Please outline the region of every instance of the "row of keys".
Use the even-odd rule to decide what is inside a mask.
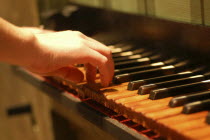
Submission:
[[[125,46],[121,45],[120,48],[113,46],[112,49],[114,50],[113,55],[119,54],[114,58],[119,60],[117,63],[123,62],[124,68],[115,69],[115,76],[113,82],[117,82],[109,87],[101,88],[99,83],[93,85],[84,83],[80,88],[82,92],[78,92],[81,97],[88,97],[126,117],[137,123],[143,124],[144,126],[155,130],[167,138],[188,139],[208,139],[210,128],[208,124],[209,117],[207,116],[208,104],[208,90],[209,86],[208,69],[201,65],[182,58],[168,57],[155,51],[143,46],[139,48],[134,47],[131,45],[125,44]],[[151,52],[151,54],[140,59],[148,59],[152,56],[157,55],[161,56],[156,60],[146,64],[130,65],[129,60],[125,60],[124,57],[131,57],[135,55],[140,56],[146,52]],[[163,94],[168,96],[158,99],[151,99],[150,92],[160,89],[171,89],[171,91]],[[116,77],[123,74],[128,74],[133,73],[134,82],[132,79],[121,82],[116,80]],[[141,53],[135,54],[129,53],[129,51],[135,50],[143,48]],[[149,92],[144,90],[143,94],[141,88],[148,86],[150,90]],[[155,73],[156,69],[158,72],[163,67],[169,68],[165,71]],[[144,71],[155,75],[143,75]],[[141,58],[133,58],[132,61],[136,60]],[[125,56],[119,56],[122,52]],[[140,74],[139,78],[134,74]],[[175,89],[179,90],[181,91],[177,93]],[[160,92],[156,97],[160,97]],[[127,63],[131,66],[126,67]],[[174,91],[173,95],[169,92]],[[136,71],[134,67],[139,68]],[[201,94],[196,96],[197,92]]]
[[[181,112],[187,114],[198,112],[206,110],[209,110],[210,100],[210,91],[207,90],[210,89],[210,74],[207,69],[203,66],[198,65],[193,63],[188,60],[184,60],[179,58],[169,58],[165,56],[154,51],[154,52],[150,50],[145,47],[136,49],[135,47],[130,46],[126,44],[125,46],[121,45],[121,49],[113,48],[113,56],[119,56],[113,58],[115,62],[115,75],[112,83],[119,84],[128,82],[127,91],[135,91],[140,95],[144,95],[148,94],[148,98],[152,100],[165,99],[163,98],[173,97],[168,102],[169,107],[176,107],[183,106]],[[132,50],[143,50],[133,54],[127,52],[132,52]],[[120,54],[127,54],[126,56]],[[138,55],[139,57],[134,57]]]

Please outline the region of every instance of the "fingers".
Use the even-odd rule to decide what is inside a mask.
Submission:
[[[98,41],[86,36],[80,32],[76,31],[76,32],[79,36],[85,40],[84,42],[88,45],[87,46],[96,51],[102,54],[112,61],[112,56],[111,49],[110,49],[106,46],[103,44],[99,42]]]
[[[47,53],[53,53],[48,56],[54,56],[53,57],[53,72],[48,75],[54,76],[58,76],[65,79],[76,82],[78,82],[82,81],[84,76],[83,73],[74,67],[65,67],[67,66],[77,64],[86,64],[87,69],[86,73],[86,77],[89,82],[94,82],[96,76],[96,72],[97,68],[98,68],[100,75],[101,83],[104,87],[108,86],[111,81],[114,74],[114,64],[112,58],[111,50],[101,43],[95,40],[85,36],[85,35],[79,32],[71,31],[67,31],[63,32],[59,32],[55,34],[52,34],[48,36],[43,37],[38,41],[44,44],[47,49],[48,47]],[[46,38],[50,41],[46,43]],[[52,59],[51,57],[49,58]],[[56,68],[57,70],[54,69]]]
[[[107,87],[111,81],[112,79],[113,73],[113,69],[110,68],[110,64],[109,63],[108,58],[96,51],[92,49],[88,49],[90,50],[86,51],[86,56],[83,56],[83,58],[81,58],[81,62],[85,64],[89,63],[90,64],[96,68],[98,68],[100,75],[101,82],[102,86]],[[92,80],[92,74],[95,73],[95,69],[94,72],[88,72],[88,73],[90,77],[86,77],[89,78]]]
[[[108,48],[108,47],[101,43],[91,38],[87,37],[86,38],[88,41],[87,42],[90,48],[91,48],[106,56],[107,57],[113,58],[112,57],[111,49]]]
[[[47,75],[59,77],[64,79],[67,80],[77,83],[82,82],[84,78],[84,75],[81,71],[74,67],[65,67],[61,68],[52,72],[47,74]]]
[[[85,64],[86,70],[86,78],[88,82],[93,83],[95,82],[97,70],[96,67],[95,67],[88,63],[89,64]]]
[[[86,66],[87,66],[86,77],[89,82],[93,82],[95,80],[96,72],[96,67],[99,69],[101,80],[103,86],[108,86],[111,81],[114,74],[114,63],[112,59],[112,54],[110,49],[103,44],[93,39],[88,37],[81,33],[76,32],[80,35],[81,39],[82,37],[85,41],[85,46],[89,47],[91,50],[95,50],[88,54],[92,55],[92,57],[90,56],[91,59]],[[96,57],[98,58],[93,58]]]
[[[109,77],[104,77],[109,79],[107,80],[111,82],[111,81],[114,74],[114,62],[113,62],[111,50],[107,47],[99,42],[93,39],[86,37],[88,38],[88,42],[87,42],[89,47],[94,50],[98,52],[104,56],[105,56],[107,60],[106,65],[106,69],[108,69]],[[101,71],[99,68],[99,72],[102,74],[105,72],[101,72],[105,69],[101,69]]]

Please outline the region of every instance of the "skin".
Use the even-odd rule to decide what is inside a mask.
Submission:
[[[35,28],[23,28],[15,26],[0,18],[0,62],[3,62],[16,65],[22,66],[35,73],[44,76],[56,76],[76,83],[81,82],[84,78],[84,74],[78,69],[73,65],[78,64],[85,64],[86,68],[86,78],[88,82],[94,82],[96,77],[97,67],[100,74],[101,84],[105,87],[109,85],[112,79],[114,72],[114,64],[112,58],[111,51],[108,47],[101,43],[93,39],[86,36],[80,32],[76,31],[67,31],[55,32],[37,29]]]

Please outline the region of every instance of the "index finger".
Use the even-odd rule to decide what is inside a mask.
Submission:
[[[113,67],[109,64],[112,63],[108,60],[109,59],[100,53],[94,50],[89,48],[86,52],[84,56],[77,61],[80,63],[86,64],[89,63],[93,66],[97,68],[98,68],[100,75],[101,82],[102,86],[107,87],[112,80],[113,75],[114,71],[111,67]]]

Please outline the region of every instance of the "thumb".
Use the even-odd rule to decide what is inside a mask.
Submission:
[[[64,67],[54,71],[49,74],[49,75],[54,76],[56,76],[64,79],[67,80],[77,83],[82,82],[84,78],[84,74],[78,69],[75,67],[70,66],[68,67]]]

